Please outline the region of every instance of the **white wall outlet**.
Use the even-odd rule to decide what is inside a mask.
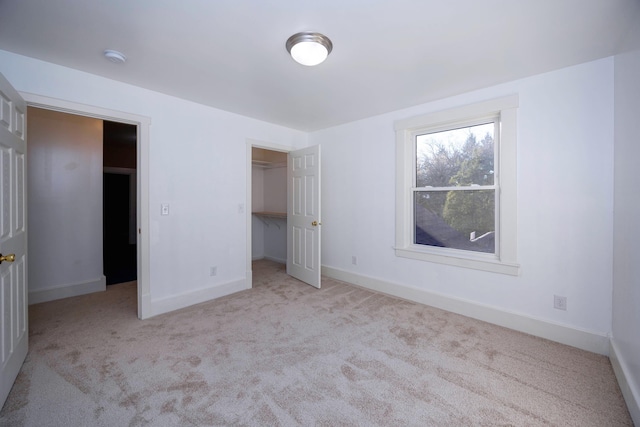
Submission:
[[[214,266],[210,267],[210,276],[216,276],[217,274],[217,266]]]
[[[357,265],[357,256],[352,256],[352,263],[353,265]]]
[[[161,215],[165,216],[169,215],[169,204],[161,204]]]
[[[554,308],[557,309],[566,311],[567,309],[567,297],[563,296],[554,295]]]
[[[239,204],[238,205],[238,213],[241,214],[245,212],[245,205],[241,203]]]

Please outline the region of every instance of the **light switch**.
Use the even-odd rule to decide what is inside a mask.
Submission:
[[[165,216],[169,215],[169,204],[161,204],[161,215]]]

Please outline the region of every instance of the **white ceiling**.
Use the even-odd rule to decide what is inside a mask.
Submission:
[[[639,46],[640,0],[206,0],[0,0],[0,49],[81,70],[291,128],[312,131],[496,84],[612,55]],[[316,67],[305,67],[294,62],[285,50],[286,38],[299,31],[317,31],[329,36],[335,46],[327,61]],[[106,48],[119,50],[129,58],[125,65],[115,65],[101,55]]]

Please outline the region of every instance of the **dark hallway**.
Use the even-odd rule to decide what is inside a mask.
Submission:
[[[126,124],[104,121],[104,131],[103,140],[104,144],[103,205],[103,259],[104,273],[107,285],[137,280],[136,210],[136,196],[135,192],[136,172],[136,153],[137,131],[136,126]]]
[[[136,280],[136,244],[130,244],[129,237],[129,184],[130,176],[125,174],[104,173],[103,184],[103,202],[104,219],[103,252],[104,272],[108,285]]]

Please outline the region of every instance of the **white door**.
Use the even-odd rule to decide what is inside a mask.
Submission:
[[[28,343],[27,319],[26,234],[26,144],[25,140],[26,120],[26,103],[0,73],[0,251],[2,255],[0,267],[0,370],[0,408],[4,403],[26,356]]]
[[[287,251],[287,273],[294,277],[315,287],[320,288],[321,276],[321,235],[320,172],[320,146],[315,146],[290,152],[288,159],[288,186]]]

